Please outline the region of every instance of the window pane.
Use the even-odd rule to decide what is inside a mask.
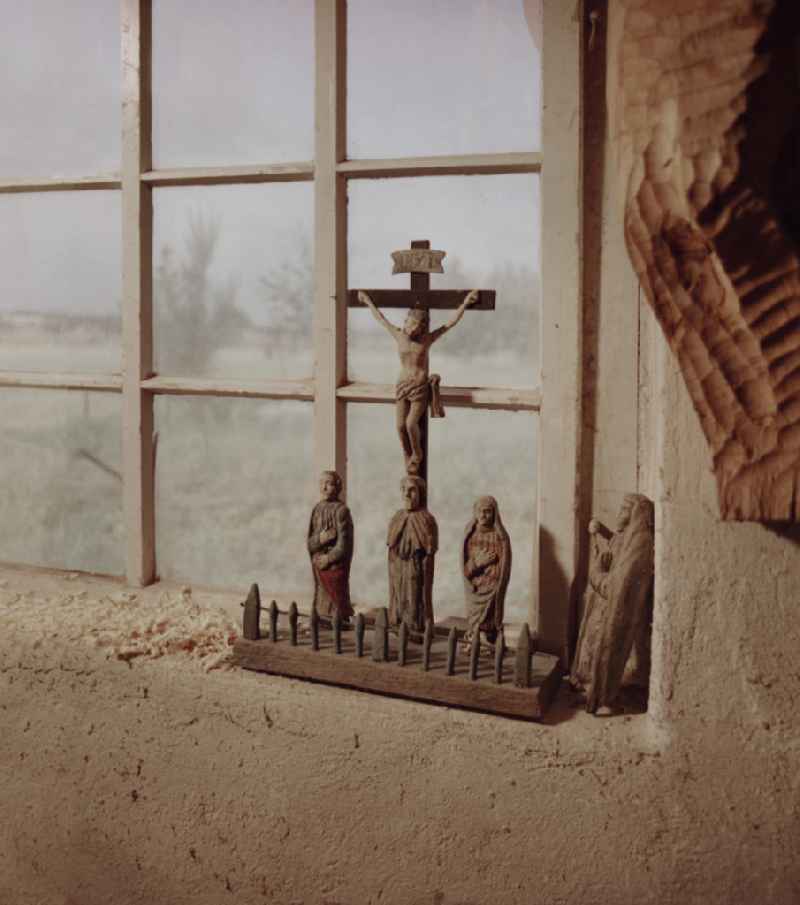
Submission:
[[[0,392],[0,418],[4,427],[0,435],[0,459],[3,463],[3,479],[0,483],[0,510],[3,514],[0,530],[0,560],[115,574],[124,571],[124,538],[122,508],[120,395],[72,391],[7,390]]]
[[[161,374],[276,379],[300,379],[311,375],[312,241],[313,191],[311,182],[198,188],[169,188],[156,190],[154,205],[154,274],[156,370]]]
[[[522,151],[540,148],[541,62],[541,0],[445,0],[435,3],[411,0],[399,4],[391,0],[348,0],[348,157],[359,158]]]
[[[229,0],[224,4],[211,0],[175,0],[153,4],[153,143],[155,164],[160,167],[238,164],[309,160],[313,157],[313,101],[314,67],[313,0]]]
[[[496,311],[468,311],[454,330],[438,342],[431,352],[431,372],[441,374],[443,385],[531,386],[539,383],[539,305],[540,279],[539,178],[530,174],[481,177],[443,177],[355,181],[349,185],[349,283],[352,288],[408,288],[409,274],[391,275],[391,251],[408,248],[412,239],[430,239],[433,248],[446,250],[443,275],[431,275],[431,288],[496,289]],[[393,342],[365,308],[349,311],[349,372],[351,379],[395,383],[398,367]],[[455,312],[432,312],[431,328],[446,322]],[[389,309],[386,316],[400,326],[406,312]]]
[[[0,175],[1,179],[90,175],[120,171],[120,36],[119,3],[90,0],[38,0],[3,4],[3,27],[0,33],[0,54],[3,76],[0,80],[0,119],[7,131],[0,145]]]
[[[453,615],[465,615],[463,588],[459,567],[459,550],[474,501],[483,494],[496,497],[503,522],[509,534],[513,551],[513,565],[506,600],[505,621],[514,622],[528,621],[531,596],[537,489],[537,422],[534,414],[470,410],[450,407],[444,421],[434,420],[430,425],[428,506],[439,526],[439,551],[435,563],[434,610],[437,621]],[[387,405],[349,404],[348,409],[348,499],[354,521],[356,543],[351,582],[351,593],[358,606],[388,605],[386,532],[390,516],[401,507],[400,482],[404,473],[403,458],[394,427],[394,407]]]
[[[119,193],[113,190],[34,194],[0,195],[0,268],[3,290],[0,296],[0,369],[78,372],[119,372],[121,361],[120,321],[121,301],[121,221]]]
[[[156,500],[157,564],[161,578],[176,578],[209,585],[246,587],[256,580],[265,594],[275,591],[308,595],[311,582],[305,539],[311,509],[317,497],[318,482],[312,470],[312,405],[303,403],[217,398],[157,397],[155,406],[158,435]]]

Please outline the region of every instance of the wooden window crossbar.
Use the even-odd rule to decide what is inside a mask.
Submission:
[[[62,191],[97,190],[121,189],[121,177],[117,174],[84,177],[14,180],[0,181],[0,194],[35,193]]]
[[[336,171],[350,179],[366,178],[414,177],[444,175],[487,175],[537,173],[541,171],[543,159],[540,152],[524,153],[488,154],[396,158],[392,159],[364,159],[346,160],[338,164]]]

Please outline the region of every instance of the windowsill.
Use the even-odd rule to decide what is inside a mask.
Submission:
[[[141,590],[127,587],[121,579],[74,572],[0,565],[0,625],[4,625],[0,647],[7,677],[33,670],[84,677],[100,676],[110,692],[99,705],[108,707],[112,719],[115,697],[126,699],[146,685],[153,700],[160,685],[168,689],[180,679],[197,692],[190,696],[165,695],[163,702],[177,722],[205,718],[202,701],[209,696],[236,709],[261,714],[261,702],[272,701],[291,714],[292,724],[304,723],[309,739],[318,734],[322,713],[340,710],[357,735],[370,724],[389,724],[410,746],[419,732],[436,731],[444,724],[458,728],[459,745],[474,746],[477,757],[485,744],[487,731],[523,756],[543,757],[549,765],[579,768],[602,753],[624,764],[658,754],[663,742],[647,714],[596,718],[575,707],[564,685],[543,724],[538,724],[248,672],[228,664],[229,640],[240,631],[242,593],[187,586],[176,582],[159,582]],[[56,686],[31,703],[32,712],[58,705],[59,690]]]

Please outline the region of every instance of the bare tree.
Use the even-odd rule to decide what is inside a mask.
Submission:
[[[169,245],[163,245],[155,274],[156,324],[155,342],[157,366],[163,373],[181,375],[190,374],[201,375],[207,374],[217,349],[234,343],[240,331],[250,325],[250,319],[237,304],[238,285],[234,277],[229,277],[222,283],[215,283],[209,275],[220,235],[220,221],[195,212],[190,217],[183,256],[179,260]]]

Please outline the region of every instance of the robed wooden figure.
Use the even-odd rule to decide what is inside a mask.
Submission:
[[[509,536],[503,525],[496,499],[490,496],[484,496],[477,499],[473,508],[473,517],[466,527],[461,550],[461,563],[464,586],[466,610],[469,627],[465,640],[470,641],[476,633],[483,632],[488,642],[493,644],[503,625],[505,598],[510,577],[512,556]]]
[[[335,471],[324,471],[320,478],[320,490],[321,498],[312,511],[308,530],[307,543],[314,579],[314,604],[319,614],[332,617],[336,612],[342,620],[347,620],[354,612],[350,601],[349,578],[354,542],[353,524],[349,509],[339,498],[342,488],[342,480]]]
[[[572,687],[586,693],[586,709],[590,712],[608,713],[616,705],[622,685],[647,687],[649,676],[651,619],[654,567],[654,507],[652,501],[640,494],[627,494],[624,499],[617,520],[617,532],[612,532],[596,519],[590,520],[589,531],[592,536],[591,559],[578,640],[570,676]]]
[[[411,629],[417,632],[423,632],[427,621],[433,622],[433,610],[432,595],[435,555],[438,548],[438,527],[435,519],[425,507],[426,499],[426,482],[417,476],[407,476],[401,483],[404,507],[395,513],[390,522],[387,534],[389,586],[389,616],[391,624],[397,625],[403,622]]]

